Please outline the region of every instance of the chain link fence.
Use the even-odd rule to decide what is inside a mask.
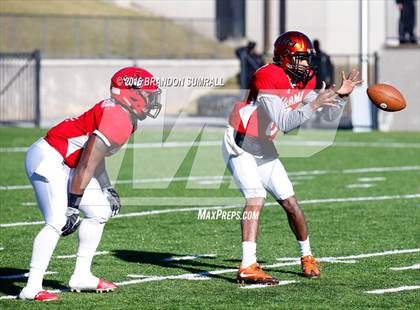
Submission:
[[[0,124],[15,124],[32,123],[39,128],[40,122],[40,52],[37,50],[31,53],[0,53]]]
[[[167,19],[158,17],[108,16],[87,16],[11,14],[0,14],[0,52],[19,52],[40,49],[44,58],[230,58],[234,57],[233,50],[219,42],[215,39],[216,21],[212,19]]]

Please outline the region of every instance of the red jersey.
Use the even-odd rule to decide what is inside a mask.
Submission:
[[[63,156],[65,162],[69,167],[74,168],[77,166],[84,146],[88,139],[92,134],[96,134],[110,148],[110,153],[114,153],[125,144],[136,129],[129,113],[109,98],[96,104],[89,110],[77,117],[67,119],[50,129],[46,135],[45,140]]]
[[[237,102],[234,107],[229,119],[229,123],[237,132],[245,134],[249,136],[266,140],[273,140],[277,134],[278,130],[276,126],[261,107],[256,104],[257,97],[260,92],[272,94],[278,96],[286,109],[289,110],[296,109],[303,99],[310,91],[314,89],[316,82],[314,77],[306,84],[304,88],[299,88],[291,84],[287,74],[278,66],[274,64],[267,64],[255,72],[251,79],[249,87],[250,91],[246,102]]]

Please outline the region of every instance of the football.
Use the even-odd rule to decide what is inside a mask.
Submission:
[[[394,87],[388,84],[375,84],[367,88],[367,94],[370,99],[379,109],[390,112],[400,111],[406,107],[406,102],[401,92]]]

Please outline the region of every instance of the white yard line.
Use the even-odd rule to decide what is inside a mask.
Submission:
[[[310,176],[330,174],[337,173],[359,173],[382,172],[415,171],[420,170],[420,166],[397,166],[393,167],[376,167],[362,168],[339,170],[316,170],[294,171],[289,172],[288,174],[294,180],[293,176]],[[116,184],[147,184],[154,183],[177,182],[182,182],[186,181],[190,182],[211,181],[218,181],[229,180],[232,178],[229,176],[188,176],[184,177],[175,177],[153,178],[140,179],[118,180],[117,179]],[[30,185],[0,185],[0,190],[15,190],[30,189],[33,187]]]
[[[357,181],[364,182],[371,182],[384,181],[387,179],[384,177],[362,177],[357,179],[359,180]]]
[[[420,198],[420,194],[407,194],[409,195],[376,196],[359,197],[337,198],[316,199],[308,200],[303,200],[298,203],[302,204],[326,203],[335,202],[347,202],[368,201],[378,201],[382,200],[403,199],[409,199]],[[268,203],[265,205],[276,204],[274,203]]]
[[[410,270],[415,270],[420,269],[420,264],[413,264],[415,265],[400,267],[394,267],[388,268],[391,270],[397,271]]]
[[[391,167],[374,167],[350,169],[338,170],[315,170],[293,171],[288,173],[292,180],[295,179],[294,176],[310,176],[330,174],[335,174],[344,173],[348,174],[357,173],[386,172],[411,171],[420,171],[420,166],[395,166]],[[175,177],[153,178],[138,179],[118,180],[114,183],[119,184],[148,184],[155,183],[178,182],[184,182],[217,181],[230,180],[232,176],[187,176],[183,177]],[[0,185],[0,190],[16,190],[31,189],[33,186],[26,184],[21,184],[19,185]]]
[[[150,276],[146,278],[125,281],[114,283],[118,286],[122,286],[141,283],[147,282],[151,282],[169,280],[181,280],[179,279],[188,280],[197,280],[198,278],[203,279],[208,279],[208,277],[204,276],[200,273],[190,273],[188,274],[175,275],[167,276]]]
[[[397,199],[409,199],[420,198],[420,194],[409,194],[407,195],[381,196],[355,197],[339,198],[316,199],[308,200],[304,200],[300,201],[300,204],[330,203],[349,202],[372,201],[388,200]],[[210,210],[217,209],[227,209],[242,208],[242,205],[229,205],[227,206],[200,207],[186,208],[178,208],[170,209],[154,210],[121,214],[114,217],[114,219],[120,218],[131,217],[138,217],[161,214],[184,212],[198,211],[204,209]],[[19,226],[26,226],[43,224],[43,221],[36,221],[32,222],[24,222],[6,223],[0,224],[0,228],[14,227]],[[266,203],[266,206],[277,205],[276,201],[270,203]]]
[[[74,254],[70,255],[61,255],[54,257],[58,259],[64,259],[75,258],[78,256]],[[100,255],[105,255],[109,254],[109,251],[99,251],[94,253],[95,256]]]
[[[237,272],[237,268],[229,268],[231,269],[226,269],[207,271],[196,273],[190,273],[177,275],[163,276],[149,276],[141,274],[130,274],[126,276],[137,279],[118,282],[114,284],[121,286],[157,281],[174,280],[207,280],[211,278],[211,275],[216,275]],[[420,249],[404,249],[402,250],[395,250],[380,252],[355,255],[332,257],[323,257],[317,259],[321,262],[342,263],[353,263],[352,258],[363,258],[379,256],[384,256],[398,254],[403,254],[420,252]],[[268,265],[263,265],[264,268],[274,268],[297,265],[300,265],[299,258],[284,257],[277,260],[294,260],[290,262],[279,263]],[[420,286],[403,286],[405,287],[380,290],[369,291],[366,293],[379,294],[390,292],[394,292],[420,288]],[[1,296],[0,299],[16,299],[16,296],[7,295],[5,296]],[[291,281],[281,281],[282,285],[295,283],[298,282],[293,280]],[[54,290],[48,292],[61,293],[69,290]]]
[[[333,146],[340,147],[361,147],[366,148],[364,147],[377,148],[420,148],[420,144],[418,143],[397,143],[387,142],[383,143],[379,142],[353,142],[350,141],[346,142],[334,142]]]
[[[216,254],[198,254],[200,255],[186,256],[180,256],[170,257],[162,259],[162,261],[166,262],[181,261],[198,259],[203,258],[211,258],[216,257]]]
[[[357,183],[355,184],[350,184],[346,185],[346,188],[369,188],[377,186],[375,185],[377,184],[361,183]]]
[[[352,259],[367,258],[371,257],[384,256],[400,254],[415,253],[420,252],[420,248],[415,248],[417,249],[412,249],[394,250],[382,252],[372,253],[354,255],[337,257],[326,257],[324,258],[340,259]]]
[[[1,276],[0,275],[0,279],[5,280],[10,280],[26,278],[29,276],[29,273],[24,273],[22,274],[9,275]],[[52,274],[57,274],[57,272],[47,271],[46,270],[45,275]]]
[[[17,190],[26,189],[30,189],[33,187],[30,185],[10,185],[12,186],[7,185],[5,186],[0,186],[0,190]]]
[[[373,167],[365,168],[349,169],[345,169],[344,168],[343,173],[349,174],[354,173],[361,173],[380,172],[385,172],[404,171],[413,171],[420,170],[420,166],[401,166],[399,167]]]
[[[363,258],[367,258],[380,256],[384,256],[402,254],[416,253],[420,252],[420,248],[414,248],[416,249],[411,249],[393,250],[381,252],[367,253],[360,254],[356,255],[343,256],[331,257],[319,257],[318,256],[317,261],[322,262],[353,262],[351,263],[356,262],[355,259]],[[278,258],[275,260],[280,261],[295,262],[299,262],[300,258],[298,257],[285,257],[281,258]]]
[[[70,289],[65,289],[61,290],[58,289],[54,290],[48,290],[49,293],[57,294],[70,291]],[[6,295],[4,296],[0,296],[0,300],[7,299],[18,299],[18,296],[14,295]]]
[[[344,141],[336,141],[338,142],[322,140],[304,140],[298,141],[284,140],[275,144],[280,146],[283,145],[305,147],[329,147],[327,146],[341,147],[386,148],[420,148],[420,144],[416,143],[400,143],[388,142],[380,143],[382,142]],[[211,140],[209,141],[202,141],[198,142],[188,141],[176,141],[163,143],[159,142],[155,143],[139,143],[129,144],[125,147],[136,149],[145,149],[168,148],[177,148],[197,146],[203,147],[204,146],[219,146],[222,142],[219,140]],[[21,153],[27,151],[29,147],[0,147],[0,153]]]
[[[381,294],[388,293],[399,292],[403,291],[420,289],[420,285],[416,285],[414,286],[404,286],[393,288],[382,289],[378,289],[374,290],[366,291],[366,293],[371,294]]]
[[[281,281],[277,284],[275,285],[261,284],[245,285],[239,286],[239,288],[244,289],[253,289],[264,288],[271,287],[282,286],[294,283],[298,283],[298,281],[292,280],[288,281]]]
[[[31,222],[20,222],[10,223],[0,224],[0,228],[14,227],[19,226],[28,226],[44,224],[46,222],[42,221],[33,221]]]
[[[149,277],[149,276],[141,274],[128,274],[127,277],[136,278],[145,278]]]
[[[35,202],[22,202],[21,205],[24,206],[35,206],[38,204]]]
[[[159,210],[155,210],[139,212],[120,214],[114,217],[114,218],[135,217],[139,217],[151,215],[163,214],[172,213],[185,212],[198,211],[202,209],[212,210],[225,209],[231,209],[238,208],[241,206],[235,205],[231,205],[229,206],[223,206],[203,207],[183,208],[167,209]],[[0,226],[1,228],[1,223]]]

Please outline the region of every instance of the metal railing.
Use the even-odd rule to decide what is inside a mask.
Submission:
[[[158,17],[74,15],[43,15],[21,14],[0,14],[0,52],[16,52],[40,49],[44,58],[233,58],[232,49],[222,44],[215,39],[216,23],[215,19],[198,19],[184,18],[170,19]]]
[[[13,124],[32,123],[39,128],[40,122],[40,51],[36,50],[31,53],[0,53],[0,124]]]

